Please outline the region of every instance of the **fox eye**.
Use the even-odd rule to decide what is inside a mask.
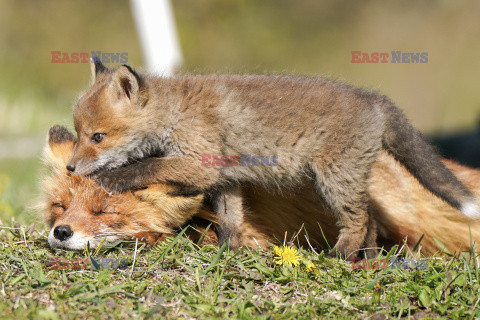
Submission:
[[[106,133],[94,133],[91,139],[91,141],[95,143],[99,143],[103,140],[106,135]]]
[[[62,203],[64,202],[54,202],[56,203],[52,203],[51,207],[54,208],[60,208],[64,210],[66,209],[64,204]]]
[[[93,212],[94,216],[99,216],[103,214],[104,212],[104,210],[100,207],[94,204],[92,210],[92,214]]]
[[[63,213],[66,209],[65,205],[61,202],[56,202],[58,203],[53,203],[51,206],[51,211],[56,215],[58,215],[63,214]]]

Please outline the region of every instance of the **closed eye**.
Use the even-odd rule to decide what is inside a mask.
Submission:
[[[113,211],[104,211],[106,210],[95,211],[94,209],[93,213],[95,216],[99,216],[105,214],[119,214],[119,212],[115,210]]]
[[[51,207],[52,209],[55,208],[59,208],[65,210],[66,208],[63,202],[54,202],[56,203],[52,203]]]
[[[109,207],[111,206],[105,206],[101,209],[98,209],[94,207],[92,211],[95,216],[99,216],[105,214],[118,214],[120,213],[116,210],[116,206],[113,206],[113,208]]]
[[[103,199],[103,201],[101,203],[95,202],[92,208],[92,212],[95,216],[99,216],[105,214],[117,214],[116,206],[114,203],[113,205],[108,203],[107,199]]]
[[[58,217],[63,214],[66,210],[66,208],[63,202],[55,202],[57,203],[52,203],[51,208],[50,210],[52,214],[56,217]]]

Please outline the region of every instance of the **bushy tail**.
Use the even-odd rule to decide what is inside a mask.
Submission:
[[[470,218],[480,218],[480,210],[477,204],[476,199],[472,194],[442,163],[439,156],[432,145],[427,142],[421,133],[412,127],[412,126],[400,110],[394,106],[392,102],[385,98],[382,104],[386,119],[386,125],[383,140],[383,147],[397,160],[405,166],[409,172],[417,178],[423,186]]]

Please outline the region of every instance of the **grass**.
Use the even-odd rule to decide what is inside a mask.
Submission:
[[[128,318],[132,317],[235,318],[276,318],[365,317],[379,312],[395,319],[422,312],[449,317],[478,317],[478,270],[468,257],[429,260],[429,269],[415,271],[399,269],[358,270],[343,261],[329,260],[302,249],[302,254],[317,266],[316,273],[276,266],[272,252],[247,250],[218,254],[218,248],[206,247],[201,249],[184,239],[177,239],[167,253],[168,242],[153,250],[142,247],[137,253],[134,270],[55,270],[47,267],[44,260],[64,253],[53,253],[47,247],[41,218],[29,209],[38,193],[37,182],[40,166],[38,158],[0,160],[0,266],[2,270],[0,282],[0,318]],[[475,124],[480,93],[476,88],[478,73],[474,66],[479,58],[477,3],[421,3],[411,0],[401,5],[376,1],[355,4],[310,0],[304,2],[243,0],[239,2],[173,0],[179,34],[185,60],[183,71],[198,73],[220,72],[283,73],[325,75],[343,78],[357,85],[378,89],[390,96],[422,131],[460,130]],[[25,0],[4,0],[0,13],[0,48],[0,64],[3,76],[0,82],[0,140],[29,138],[33,141],[44,136],[50,126],[57,123],[71,126],[71,108],[78,93],[89,84],[89,67],[82,64],[52,64],[50,51],[79,52],[97,50],[129,53],[129,65],[142,66],[142,57],[128,1],[111,0],[99,2],[50,0],[33,3]],[[354,65],[350,63],[350,50],[361,50],[366,52],[400,50],[411,52],[429,51],[429,63],[425,65]],[[133,259],[134,251],[129,245],[98,254],[102,257]],[[85,257],[85,253],[65,253],[70,260]],[[4,229],[20,226],[24,229]],[[160,263],[154,263],[163,254]]]
[[[0,254],[2,273],[0,280],[0,318],[71,319],[126,318],[281,319],[342,318],[363,318],[373,315],[394,318],[411,318],[423,315],[453,318],[475,318],[480,316],[479,300],[480,272],[468,253],[456,258],[452,257],[427,259],[428,269],[405,269],[388,267],[384,269],[353,269],[351,263],[318,255],[309,250],[299,249],[301,259],[313,262],[315,269],[308,272],[303,263],[296,267],[277,264],[272,250],[260,250],[244,249],[233,251],[211,246],[200,247],[183,237],[170,239],[151,249],[139,244],[135,255],[135,244],[128,243],[100,252],[51,252],[46,242],[46,233],[33,226],[16,229],[1,229],[0,244],[3,248]],[[71,260],[90,258],[126,259],[130,265],[123,269],[95,269],[91,263],[89,269],[76,270],[51,268],[46,262],[56,255]],[[383,258],[397,257],[400,252],[394,249]]]
[[[134,244],[129,243],[101,252],[51,252],[46,241],[47,231],[41,221],[40,213],[29,210],[37,193],[37,174],[42,171],[39,159],[21,160],[0,160],[0,318],[70,319],[77,318],[91,319],[102,318],[179,318],[232,319],[363,318],[380,314],[392,318],[411,318],[423,315],[453,318],[480,318],[479,300],[478,296],[480,272],[468,253],[458,258],[446,257],[428,260],[428,270],[388,269],[353,269],[351,263],[333,259],[328,259],[309,250],[299,249],[303,262],[297,267],[279,266],[272,249],[262,250],[243,249],[232,252],[210,246],[201,248],[182,237],[171,239],[154,248],[139,246],[135,255]],[[118,269],[54,269],[46,263],[53,257],[62,257],[74,261],[90,257],[134,261],[134,268]],[[392,258],[402,255],[403,251],[399,250],[382,257]],[[313,273],[306,270],[307,261],[315,265]]]

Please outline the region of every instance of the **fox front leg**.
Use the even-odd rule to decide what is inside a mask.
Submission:
[[[185,187],[187,192],[198,192],[206,190],[215,184],[219,177],[219,169],[212,167],[202,166],[200,161],[187,157],[175,156],[160,158],[147,158],[126,166],[110,170],[97,173],[93,177],[98,184],[103,186],[110,191],[118,192],[145,187],[152,184],[162,183],[179,185]]]
[[[221,246],[224,242],[228,242],[230,249],[236,249],[242,245],[241,240],[242,231],[241,231],[244,220],[243,204],[243,200],[240,186],[236,186],[215,195],[213,201],[214,209],[219,221],[218,230],[218,245]]]

